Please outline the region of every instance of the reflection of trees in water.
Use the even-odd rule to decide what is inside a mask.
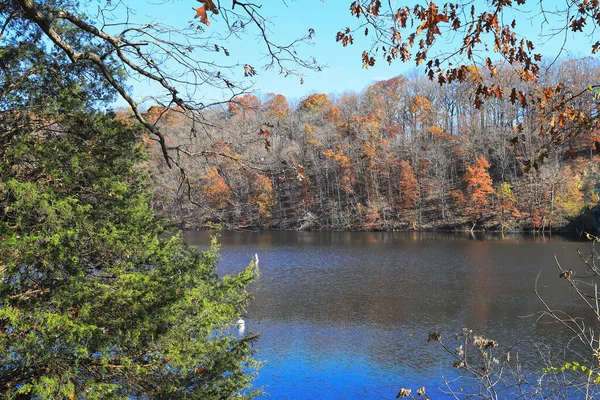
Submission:
[[[469,265],[469,273],[467,274],[468,284],[468,290],[471,294],[469,297],[469,318],[475,318],[475,324],[487,330],[490,316],[491,307],[497,286],[496,279],[496,273],[490,261],[490,243],[481,241],[473,241],[469,247],[471,258]]]
[[[239,234],[223,233],[223,258],[228,259],[228,246],[232,246],[238,258],[227,260],[233,265],[247,262],[257,251],[261,260],[261,276],[258,292],[248,315],[254,329],[264,333],[261,346],[276,348],[281,361],[300,356],[320,370],[334,369],[350,357],[367,371],[399,370],[419,379],[434,379],[426,372],[435,369],[448,378],[460,372],[452,367],[436,346],[426,342],[428,332],[440,330],[450,346],[455,344],[453,335],[464,327],[472,328],[476,333],[497,340],[502,350],[520,341],[517,347],[522,362],[527,365],[538,362],[540,357],[532,343],[542,343],[559,352],[570,337],[554,325],[535,325],[535,317],[526,320],[520,317],[535,314],[541,307],[534,294],[535,278],[541,269],[540,287],[555,304],[572,308],[578,306],[572,294],[558,278],[552,255],[557,252],[566,265],[579,262],[575,248],[579,246],[555,235],[538,244],[533,236],[509,235],[452,235],[430,232],[264,232]]]
[[[474,240],[468,235],[451,235],[432,232],[284,232],[222,233],[224,263],[243,265],[258,251],[261,261],[261,274],[259,289],[250,308],[265,317],[289,322],[298,320],[334,324],[356,323],[384,327],[408,326],[416,334],[433,329],[443,329],[446,335],[466,326],[476,329],[486,328],[531,327],[535,321],[519,318],[539,311],[539,305],[533,292],[535,277],[540,270],[551,270],[542,275],[542,283],[558,302],[568,305],[570,294],[555,282],[555,271],[551,264],[553,252],[576,255],[575,245],[557,237],[547,238],[548,243],[535,244],[530,236],[494,235],[492,239]],[[228,258],[228,246],[234,246],[238,259]],[[194,237],[208,236],[207,232],[192,232]]]

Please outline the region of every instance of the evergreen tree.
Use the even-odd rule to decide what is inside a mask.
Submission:
[[[141,163],[146,157],[138,127],[121,123],[97,109],[98,100],[110,99],[110,94],[93,72],[81,70],[47,53],[36,32],[23,31],[23,37],[8,37],[0,51],[1,97],[0,122],[0,391],[7,399],[26,398],[192,398],[213,399],[249,397],[255,394],[250,385],[257,364],[252,357],[252,337],[239,338],[229,333],[230,325],[243,311],[248,299],[246,288],[257,273],[252,264],[235,276],[219,277],[216,273],[216,242],[206,252],[184,245],[181,235],[173,235],[154,217],[147,185],[149,172]]]

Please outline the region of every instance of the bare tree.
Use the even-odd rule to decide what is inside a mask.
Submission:
[[[151,139],[158,142],[163,156],[168,166],[178,166],[185,177],[185,172],[178,160],[178,154],[192,155],[179,143],[168,143],[157,121],[149,121],[137,100],[133,98],[127,85],[132,80],[148,81],[163,92],[154,97],[154,101],[166,109],[177,108],[193,120],[190,134],[195,135],[201,128],[208,137],[212,133],[199,112],[220,102],[204,103],[201,99],[204,87],[220,88],[230,95],[227,101],[248,89],[252,84],[239,78],[252,78],[258,70],[251,64],[258,60],[238,61],[227,61],[229,54],[226,44],[231,39],[257,34],[263,45],[263,68],[276,68],[281,74],[302,77],[302,70],[321,69],[313,58],[300,58],[296,49],[302,44],[310,42],[314,32],[311,28],[306,35],[285,44],[279,44],[269,35],[269,20],[263,13],[261,4],[236,0],[226,2],[207,0],[200,1],[201,7],[196,8],[196,20],[185,27],[168,26],[157,21],[134,22],[132,6],[123,1],[100,3],[94,16],[86,16],[77,2],[51,0],[5,0],[0,5],[0,34],[3,39],[17,38],[23,30],[37,30],[52,43],[50,51],[58,57],[67,57],[73,65],[80,64],[100,72],[103,78],[131,108],[134,116],[149,132]],[[209,14],[211,19],[219,19],[224,28],[218,31],[210,27]],[[11,82],[4,84],[4,92],[9,91]],[[225,55],[225,62],[218,61],[217,55]],[[201,149],[199,154],[209,153],[209,149]]]

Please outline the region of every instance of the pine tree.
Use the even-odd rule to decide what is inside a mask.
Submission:
[[[219,277],[216,272],[217,248],[215,241],[207,252],[184,244],[181,235],[173,234],[153,215],[147,168],[140,163],[146,159],[139,128],[97,110],[98,100],[110,99],[110,93],[97,77],[45,52],[43,43],[35,32],[23,32],[23,36],[7,37],[2,53],[1,81],[5,82],[0,112],[0,391],[6,399],[29,398],[42,399],[193,398],[216,399],[252,396],[251,379],[257,365],[252,356],[252,336],[239,338],[228,331],[249,300],[246,287],[257,274],[252,264],[235,276]]]

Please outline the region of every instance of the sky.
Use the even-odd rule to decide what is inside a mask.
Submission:
[[[305,35],[311,27],[315,32],[312,44],[299,46],[299,56],[307,59],[313,56],[323,68],[322,72],[304,71],[303,85],[296,76],[285,77],[272,70],[263,70],[265,48],[263,42],[255,35],[246,35],[239,39],[229,41],[226,46],[231,54],[229,59],[242,64],[249,63],[257,69],[257,75],[251,79],[243,77],[242,69],[238,76],[247,84],[253,82],[251,90],[260,96],[269,93],[281,93],[291,100],[298,100],[312,93],[340,94],[346,91],[359,92],[377,81],[389,79],[397,75],[416,73],[416,68],[413,62],[405,63],[397,61],[390,65],[380,59],[373,68],[364,69],[361,64],[361,53],[370,46],[370,41],[360,35],[355,35],[355,45],[344,47],[335,41],[336,33],[348,26],[356,28],[357,20],[349,11],[350,0],[256,0],[263,5],[260,12],[272,22],[269,26],[271,38],[280,43]],[[196,0],[130,0],[126,3],[136,10],[136,18],[141,21],[155,20],[175,26],[183,26],[194,20],[194,8],[203,5]],[[551,20],[545,24],[529,10],[524,10],[516,17],[521,19],[522,32],[535,38],[550,32],[553,24]],[[590,39],[568,35],[567,47],[571,56],[589,55]],[[130,81],[135,99],[157,94],[158,88],[142,81],[138,82]],[[197,89],[204,102],[226,100],[230,94],[204,86]],[[221,32],[225,25],[219,16],[211,16],[209,12],[210,26],[202,26],[207,33]],[[549,41],[539,52],[553,56],[562,43],[562,36]],[[453,47],[452,36],[445,36],[441,47]],[[544,2],[550,9],[554,2]],[[536,6],[538,1],[531,1]]]

